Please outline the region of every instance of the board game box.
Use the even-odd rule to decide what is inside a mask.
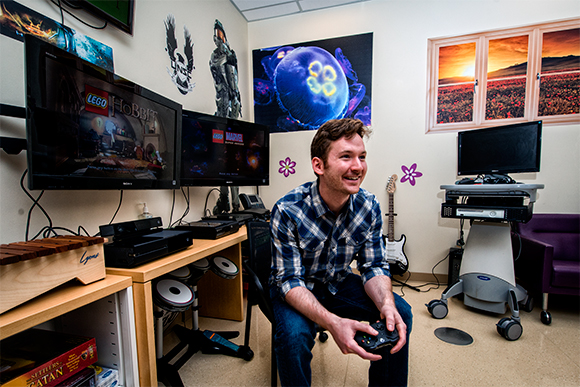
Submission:
[[[94,338],[74,335],[39,329],[30,329],[2,340],[0,344],[0,387],[52,387],[63,381],[97,361],[96,342]]]

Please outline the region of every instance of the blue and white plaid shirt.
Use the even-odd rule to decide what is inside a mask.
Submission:
[[[336,217],[329,209],[320,196],[317,182],[309,182],[291,191],[277,202],[273,209],[270,223],[273,246],[273,254],[271,282],[276,284],[284,298],[289,290],[298,286],[304,286],[312,290],[316,282],[325,284],[332,294],[336,293],[338,284],[352,271],[350,264],[356,256],[363,283],[378,275],[390,275],[389,266],[386,260],[385,245],[382,236],[382,216],[379,203],[374,195],[361,188],[357,194],[351,195],[345,209]]]

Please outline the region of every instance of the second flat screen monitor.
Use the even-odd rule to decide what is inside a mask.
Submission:
[[[267,126],[190,111],[184,110],[182,122],[181,186],[261,186],[269,184],[269,130]]]

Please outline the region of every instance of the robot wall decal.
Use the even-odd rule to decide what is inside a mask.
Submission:
[[[237,58],[234,50],[230,48],[222,23],[216,19],[214,25],[214,32],[213,39],[216,46],[211,55],[209,64],[214,81],[214,85],[216,90],[216,116],[231,118],[236,119],[241,116],[241,99],[238,87],[238,73]]]

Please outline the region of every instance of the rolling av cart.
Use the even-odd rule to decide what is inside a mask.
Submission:
[[[528,313],[533,307],[533,301],[525,289],[516,284],[515,278],[509,222],[528,222],[531,218],[537,190],[545,187],[541,184],[486,184],[481,185],[442,185],[441,189],[445,189],[445,200],[441,208],[441,217],[469,219],[472,223],[465,246],[458,279],[444,290],[440,299],[433,300],[426,305],[433,318],[442,319],[448,315],[448,298],[463,294],[465,305],[478,309],[504,315],[509,305],[511,316],[500,319],[496,326],[499,334],[510,341],[518,340],[523,332],[519,315],[520,306]]]

